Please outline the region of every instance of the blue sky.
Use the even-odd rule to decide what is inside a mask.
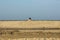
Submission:
[[[0,20],[21,20],[28,19],[30,17],[33,19],[35,19],[38,20],[36,19],[41,20],[60,20],[60,0],[0,0]]]

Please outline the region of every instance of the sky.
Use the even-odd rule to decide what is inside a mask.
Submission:
[[[0,20],[24,20],[29,18],[30,17],[34,20],[60,20],[60,0],[0,0]]]

